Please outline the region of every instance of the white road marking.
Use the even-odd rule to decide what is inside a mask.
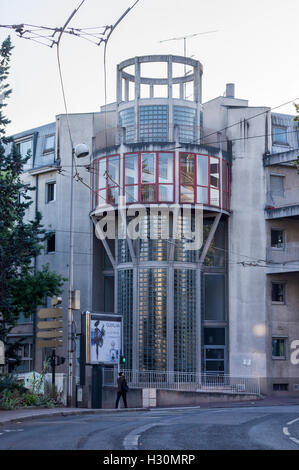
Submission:
[[[288,427],[285,426],[284,428],[283,426],[283,431],[284,435],[288,437],[290,440],[298,445],[299,445],[299,440],[294,437],[292,437],[290,432],[289,431]],[[292,425],[293,424],[298,421],[299,421],[299,418],[297,418],[287,423],[288,426]]]
[[[155,426],[164,425],[164,423],[152,423],[138,428],[130,432],[125,438],[123,442],[123,447],[124,445],[125,450],[138,450],[138,441],[142,433]]]

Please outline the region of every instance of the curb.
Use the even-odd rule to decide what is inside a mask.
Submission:
[[[150,411],[150,408],[123,408],[119,409],[85,409],[81,411],[79,410],[71,410],[69,411],[66,409],[62,411],[56,411],[45,413],[47,412],[42,412],[38,414],[35,414],[10,418],[8,418],[3,420],[2,421],[0,417],[0,426],[12,423],[42,418],[48,417],[65,416],[94,414],[115,413],[120,413],[144,411]]]

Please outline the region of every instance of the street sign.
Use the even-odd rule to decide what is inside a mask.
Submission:
[[[38,311],[38,317],[43,319],[48,318],[59,318],[63,316],[62,308],[60,307],[56,308],[43,308]]]
[[[37,341],[37,346],[40,347],[54,348],[58,347],[62,347],[63,345],[63,341],[58,339],[54,339],[52,340],[45,340]]]
[[[63,332],[58,330],[53,330],[51,331],[38,331],[37,333],[37,337],[40,338],[58,338],[63,336]]]
[[[63,324],[63,312],[62,307],[55,307],[51,308],[41,308],[38,312],[37,317],[45,321],[38,321],[37,326],[38,330],[35,336],[40,339],[37,343],[37,347],[50,348],[55,348],[63,346],[63,330],[62,332]],[[60,298],[54,298],[54,305],[60,302]]]
[[[60,328],[62,328],[63,324],[63,322],[64,321],[60,320],[52,321],[42,321],[37,323],[37,327],[40,329]]]

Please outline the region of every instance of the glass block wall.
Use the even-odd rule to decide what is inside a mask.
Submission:
[[[196,372],[196,327],[197,323],[196,316],[196,271],[191,269],[175,269],[174,272],[174,370],[182,372]]]
[[[138,337],[139,359],[139,370],[158,370],[163,371],[167,370],[167,273],[166,269],[149,269],[140,269],[139,276],[139,328]]]
[[[123,343],[124,353],[126,357],[127,361],[127,368],[132,370],[133,362],[132,350],[133,338],[133,272],[132,268],[127,270],[118,270],[118,311],[122,313],[123,317]]]

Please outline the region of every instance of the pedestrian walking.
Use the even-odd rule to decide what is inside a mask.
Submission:
[[[127,405],[126,394],[129,389],[128,390],[128,385],[125,377],[123,372],[119,372],[119,376],[117,380],[117,386],[118,384],[117,393],[117,397],[116,401],[115,408],[118,408],[119,401],[121,396],[122,396],[125,408],[127,408]]]

